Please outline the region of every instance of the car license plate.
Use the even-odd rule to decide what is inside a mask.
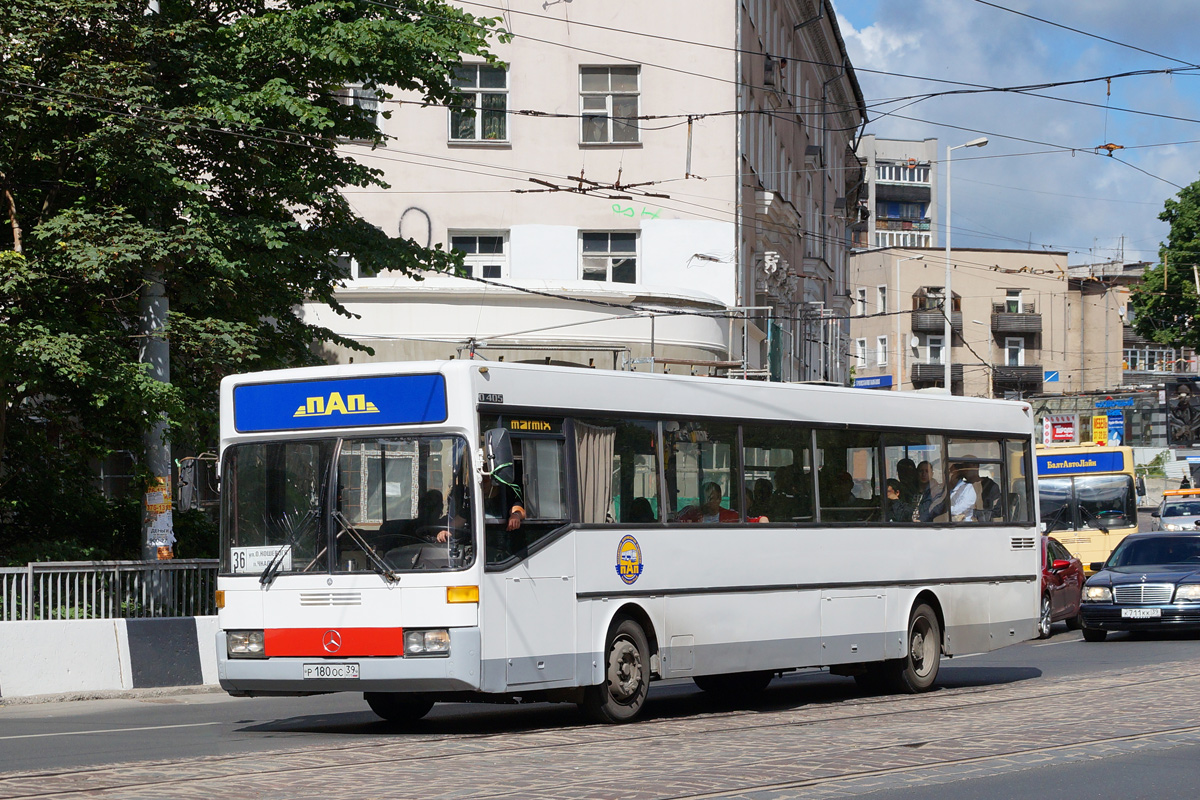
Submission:
[[[1142,619],[1161,618],[1163,612],[1158,608],[1123,608],[1121,611],[1122,618],[1131,619]]]
[[[303,665],[303,679],[359,679],[359,663],[310,663]]]

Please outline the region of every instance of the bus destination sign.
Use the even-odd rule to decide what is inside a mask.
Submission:
[[[233,393],[235,429],[240,432],[257,432],[444,422],[447,418],[446,390],[443,375],[425,375],[384,376],[329,380],[245,384],[235,387]]]
[[[1120,472],[1125,468],[1123,453],[1119,451],[1100,451],[1093,453],[1079,453],[1067,455],[1037,455],[1037,473],[1039,477],[1086,473],[1105,473]]]

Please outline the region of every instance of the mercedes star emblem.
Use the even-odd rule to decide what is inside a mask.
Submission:
[[[325,650],[330,653],[335,653],[339,651],[342,645],[342,638],[339,632],[335,630],[330,630],[325,632],[322,639],[322,643]]]

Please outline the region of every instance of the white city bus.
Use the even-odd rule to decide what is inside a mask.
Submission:
[[[237,696],[362,692],[374,712],[392,721],[418,720],[437,700],[575,701],[601,721],[622,722],[638,715],[652,680],[688,677],[704,690],[731,695],[759,691],[779,672],[820,665],[875,689],[917,692],[934,684],[941,656],[986,651],[1036,635],[1040,568],[1033,486],[1031,409],[1025,403],[474,361],[448,361],[307,368],[228,377],[221,386],[222,491],[218,658],[220,684]],[[917,483],[917,468],[933,477],[927,493]]]

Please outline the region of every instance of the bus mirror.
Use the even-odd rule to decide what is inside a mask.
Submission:
[[[502,428],[494,428],[486,431],[484,435],[486,467],[487,472],[496,476],[498,481],[505,484],[511,484],[515,477],[512,443],[508,431]]]
[[[1144,477],[1140,476],[1137,478],[1136,489],[1137,495],[1140,497],[1144,497],[1146,494],[1146,487]]]

